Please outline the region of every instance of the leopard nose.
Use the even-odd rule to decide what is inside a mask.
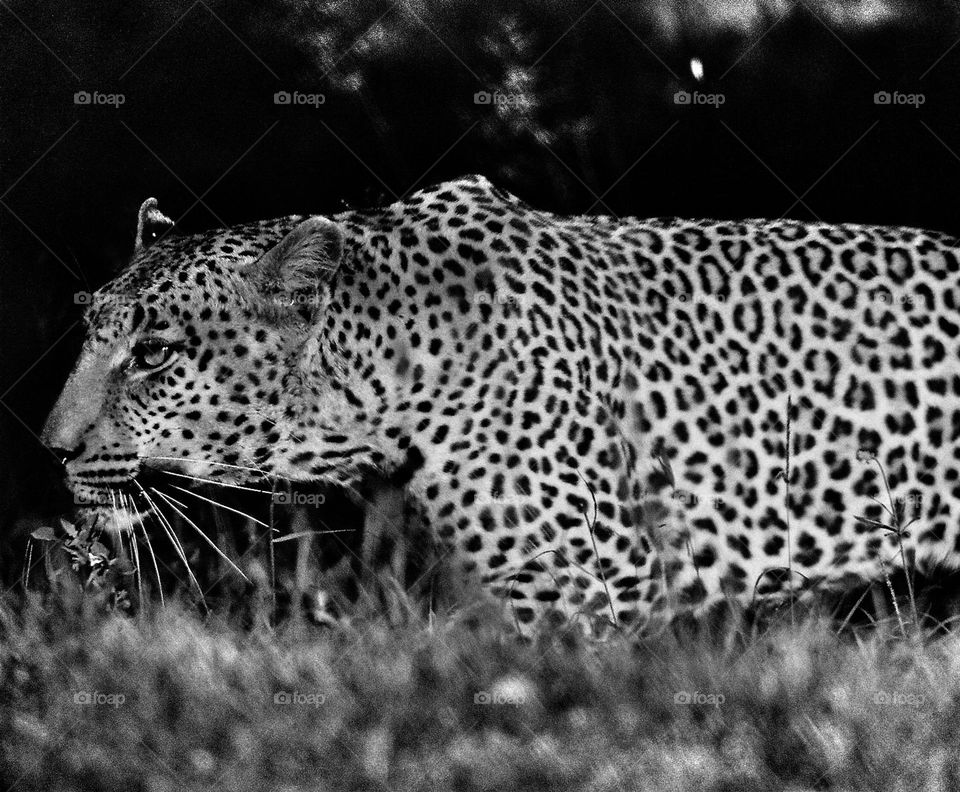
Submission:
[[[69,462],[81,456],[86,447],[84,443],[80,443],[76,448],[71,449],[55,446],[48,446],[48,448],[64,466]]]

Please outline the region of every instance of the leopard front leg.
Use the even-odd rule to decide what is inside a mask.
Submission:
[[[435,468],[428,467],[410,483],[446,563],[503,601],[508,617],[520,627],[553,618],[582,623],[592,631],[611,626],[648,631],[668,620],[672,608],[667,585],[679,562],[666,560],[681,552],[670,547],[662,527],[652,522],[661,511],[633,497],[638,493],[625,470],[616,475],[589,464],[509,466],[513,455],[501,447],[486,454],[460,451],[456,459],[451,455]],[[505,463],[492,468],[491,456]]]

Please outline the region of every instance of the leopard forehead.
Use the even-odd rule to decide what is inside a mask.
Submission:
[[[169,282],[170,289],[176,283],[203,287],[202,283],[197,283],[196,276],[208,273],[221,273],[232,267],[256,260],[283,238],[304,217],[299,214],[270,220],[260,221],[189,235],[168,235],[136,257],[124,271],[101,290],[103,295],[154,295]]]

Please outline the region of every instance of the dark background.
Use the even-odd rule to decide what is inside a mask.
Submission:
[[[393,200],[422,186],[468,172],[480,172],[535,205],[563,212],[738,217],[761,216],[923,226],[956,233],[960,140],[960,21],[953,3],[816,0],[627,2],[623,0],[410,2],[79,2],[66,5],[44,0],[0,3],[0,517],[5,577],[20,563],[28,516],[53,512],[53,460],[35,438],[78,349],[76,293],[99,287],[131,253],[138,204],[151,195],[186,231],[300,211],[322,213]],[[274,104],[275,91],[322,93],[320,107]],[[922,94],[922,106],[876,105],[877,91]],[[723,106],[676,104],[677,90],[723,95]],[[75,104],[77,91],[123,95],[120,107]],[[512,96],[511,106],[475,103],[478,90]],[[698,83],[690,64],[700,59],[706,74]]]

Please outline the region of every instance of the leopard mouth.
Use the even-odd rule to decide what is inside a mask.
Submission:
[[[143,500],[135,501],[128,499],[116,501],[116,505],[104,505],[108,497],[104,497],[104,501],[90,503],[86,498],[74,508],[73,517],[77,525],[103,531],[109,534],[134,534],[155,512],[154,507]],[[107,492],[100,495],[107,496]]]
[[[150,477],[138,473],[134,476],[115,481],[105,481],[93,477],[75,476],[68,484],[73,497],[73,515],[78,524],[106,531],[111,534],[121,533],[126,534],[132,533],[156,512],[155,505],[147,493],[150,486]]]

